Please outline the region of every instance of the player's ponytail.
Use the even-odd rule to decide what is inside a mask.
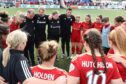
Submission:
[[[90,18],[89,23],[89,29],[92,28],[92,24],[91,17],[90,15],[85,15]]]
[[[105,74],[107,71],[106,61],[105,58],[104,53],[102,49],[102,46],[98,46],[100,47],[98,48],[102,58],[102,61],[105,67],[104,72]]]
[[[95,29],[89,29],[84,36],[84,39],[89,46],[89,47],[91,51],[92,56],[94,63],[95,67],[94,65],[94,72],[95,74],[99,74],[100,72],[98,70],[97,65],[97,61],[95,53],[96,48],[98,50],[99,50],[100,53],[102,58],[102,61],[105,67],[104,72],[108,72],[107,71],[106,63],[104,55],[102,48],[102,41],[101,36],[99,31]]]
[[[97,16],[101,19],[101,22],[103,18],[102,15]]]
[[[9,50],[10,52],[10,47],[8,45],[8,47],[4,49],[3,54],[3,58],[2,63],[4,67],[7,65],[8,61],[10,58],[10,54]]]

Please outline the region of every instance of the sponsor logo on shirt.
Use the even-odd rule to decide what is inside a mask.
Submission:
[[[57,23],[60,23],[60,21],[57,21]]]
[[[34,23],[34,21],[31,22]]]
[[[59,29],[61,27],[59,26],[49,26],[54,29]]]
[[[44,24],[47,22],[45,21],[43,21],[37,20],[37,23]]]

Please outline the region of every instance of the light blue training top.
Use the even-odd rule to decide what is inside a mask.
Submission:
[[[106,29],[105,26],[103,26],[102,33],[102,47],[110,48],[109,47],[108,39],[108,35],[110,32],[110,27],[109,25]]]

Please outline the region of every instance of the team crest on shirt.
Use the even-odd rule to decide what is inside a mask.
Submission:
[[[71,19],[70,19],[71,21],[73,20]]]
[[[45,16],[43,19],[45,20]]]
[[[66,18],[63,19],[66,20]]]
[[[60,23],[58,20],[57,23]]]
[[[73,71],[75,68],[75,67],[71,62],[69,72]]]

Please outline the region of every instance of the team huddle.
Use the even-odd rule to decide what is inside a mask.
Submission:
[[[80,15],[75,15],[77,16],[72,15],[72,9],[68,8],[66,11],[66,14],[59,14],[58,11],[54,11],[51,15],[45,15],[45,9],[41,7],[38,14],[35,14],[34,9],[29,9],[26,16],[22,13],[17,13],[11,20],[5,12],[0,12],[0,38],[1,36],[0,43],[0,84],[58,84],[126,84],[126,23],[123,17],[119,16],[115,17],[114,22],[114,26],[110,25],[109,21],[109,17],[102,17],[102,15],[97,16],[95,22],[92,22],[90,15],[86,15],[83,22],[80,21]],[[61,43],[62,53],[61,58],[67,57],[67,59],[72,59],[70,65],[69,72],[54,66],[55,61],[57,58],[58,52],[60,39],[61,37]],[[41,61],[40,61],[38,65],[35,64],[34,53],[36,47],[37,54]],[[70,56],[70,51],[72,52],[72,56]],[[73,45],[70,47],[70,43]],[[46,25],[47,27],[47,33],[46,30]],[[66,50],[67,56],[65,53]],[[84,53],[82,52],[84,49]],[[34,49],[34,43],[35,47]]]

